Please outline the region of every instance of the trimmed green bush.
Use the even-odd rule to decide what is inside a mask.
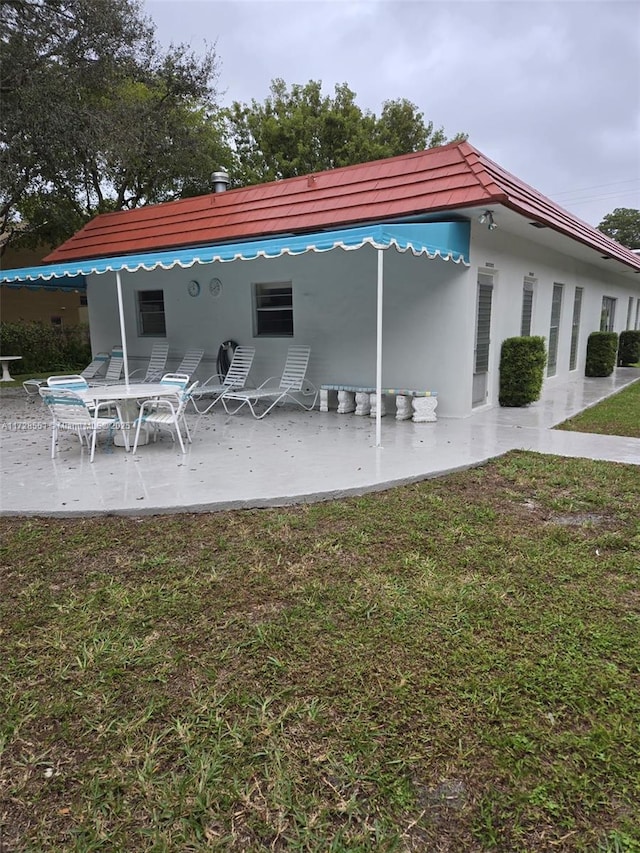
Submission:
[[[632,366],[640,362],[640,330],[627,330],[620,333],[618,349],[618,366]]]
[[[84,368],[91,360],[91,349],[87,327],[81,326],[58,329],[40,322],[0,323],[0,352],[9,355],[19,355],[23,358],[19,363],[21,374],[46,372],[57,373],[71,372]]]
[[[543,337],[533,336],[508,338],[504,340],[501,347],[499,402],[502,407],[514,407],[525,406],[539,399],[542,389],[546,359],[545,341]]]
[[[587,343],[585,373],[586,377],[605,377],[611,375],[616,365],[616,361],[618,345],[618,335],[614,332],[594,332],[589,335]]]

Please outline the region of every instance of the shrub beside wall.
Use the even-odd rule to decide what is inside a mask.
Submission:
[[[640,330],[627,330],[620,333],[619,337],[618,354],[618,366],[632,366],[640,362]]]
[[[23,360],[15,363],[20,369],[14,368],[13,372],[22,374],[51,372],[55,373],[72,372],[84,368],[91,360],[91,350],[87,327],[81,326],[60,329],[38,322],[19,322],[15,323],[1,323],[0,328],[0,352],[7,355],[21,355]]]
[[[618,345],[618,334],[613,332],[594,332],[589,335],[587,343],[585,373],[586,377],[605,377],[612,374],[616,364]]]
[[[525,406],[539,399],[542,389],[546,359],[546,351],[544,338],[535,336],[509,338],[504,340],[501,347],[499,402],[501,406],[508,407]]]

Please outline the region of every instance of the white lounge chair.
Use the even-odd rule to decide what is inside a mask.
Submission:
[[[135,381],[142,381],[146,383],[155,382],[159,381],[165,370],[169,349],[169,345],[165,343],[154,343],[145,375],[142,380],[138,379]],[[141,373],[143,369],[139,369],[130,374],[130,379]]]
[[[121,346],[113,347],[109,360],[109,363],[105,375],[102,377],[91,379],[91,384],[114,384],[120,382],[122,377],[122,373],[124,368],[124,360],[123,351]]]
[[[109,353],[98,353],[93,359],[89,365],[82,370],[80,374],[85,380],[94,379],[104,370],[109,359]],[[40,387],[46,384],[46,381],[41,379],[30,379],[23,382],[23,388],[29,396],[38,396]]]
[[[101,352],[96,355],[87,367],[82,370],[80,375],[81,375],[87,380],[98,378],[106,369],[109,358],[109,354],[105,352]]]
[[[179,391],[175,399],[167,397],[157,398],[144,401],[141,405],[137,422],[133,448],[134,454],[137,448],[142,425],[152,427],[153,431],[154,441],[157,440],[157,432],[161,429],[168,429],[175,441],[173,433],[174,429],[178,438],[183,455],[186,451],[181,431],[181,425],[184,426],[186,436],[189,443],[191,443],[191,438],[187,422],[185,418],[185,410],[194,389],[198,384],[197,380],[189,387]]]
[[[94,460],[96,441],[98,432],[110,432],[117,428],[117,424],[122,422],[119,406],[116,401],[105,401],[98,404],[93,415],[84,401],[76,392],[55,385],[51,387],[42,387],[39,392],[44,402],[49,409],[52,416],[52,428],[51,459],[55,458],[59,430],[67,431],[77,435],[82,446],[85,441],[91,449],[90,462]],[[115,406],[116,416],[104,417],[99,417],[99,410]],[[123,430],[125,444],[127,451],[129,448],[128,437],[125,430]]]
[[[45,384],[44,380],[38,379],[31,379],[27,380],[24,380],[22,384],[27,396],[34,397],[38,395],[41,387]]]
[[[201,414],[209,412],[215,405],[225,391],[232,389],[244,389],[255,357],[255,347],[245,346],[238,346],[235,350],[228,371],[224,377],[219,374],[215,374],[197,387],[192,396],[191,401],[195,411]],[[211,401],[203,408],[199,408],[196,401],[200,402],[203,398]]]
[[[177,367],[175,372],[181,374],[187,374],[190,378],[197,371],[204,354],[204,349],[191,349],[186,352],[179,366]]]
[[[288,352],[284,369],[278,385],[274,384],[278,377],[270,377],[255,389],[228,390],[223,393],[220,398],[227,413],[234,414],[247,404],[254,418],[260,419],[270,412],[277,404],[288,401],[296,403],[306,410],[311,410],[315,406],[319,392],[315,387],[306,377],[306,373],[310,356],[310,348],[306,346],[290,346]],[[255,405],[261,402],[268,403],[267,408],[260,412],[256,410]],[[229,409],[227,404],[229,400],[239,403],[235,408]],[[308,406],[300,397],[310,397],[314,398]]]

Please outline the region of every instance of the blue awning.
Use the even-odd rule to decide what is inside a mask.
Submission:
[[[86,287],[83,276],[122,271],[135,272],[139,270],[170,269],[177,266],[185,269],[197,264],[279,257],[283,255],[299,255],[310,251],[323,252],[335,249],[354,250],[368,244],[377,249],[395,248],[400,251],[469,265],[469,223],[464,221],[403,224],[379,224],[355,228],[264,238],[240,242],[174,249],[113,257],[98,258],[0,271],[0,285],[43,287],[77,291]],[[39,282],[32,286],[26,282]]]

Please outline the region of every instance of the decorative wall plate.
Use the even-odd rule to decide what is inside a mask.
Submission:
[[[189,295],[193,297],[197,297],[200,293],[201,288],[199,282],[196,280],[192,280],[188,282],[187,288]]]
[[[222,290],[222,281],[218,278],[213,278],[209,284],[209,291],[212,297],[217,298],[221,294]]]

